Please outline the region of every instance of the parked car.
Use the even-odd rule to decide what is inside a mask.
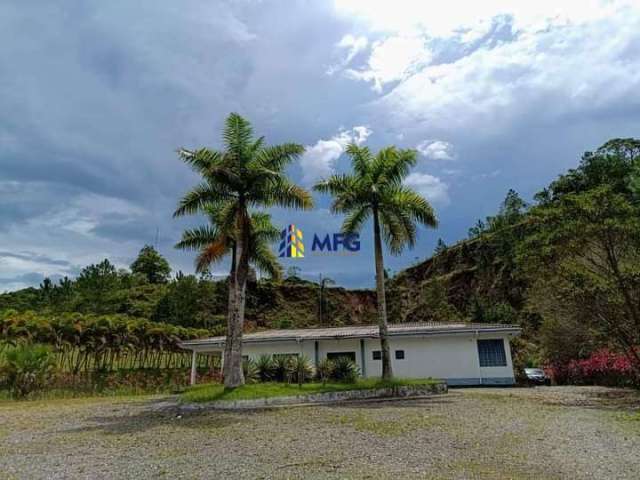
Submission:
[[[525,368],[524,371],[527,381],[531,385],[550,385],[550,378],[546,374],[542,368]]]

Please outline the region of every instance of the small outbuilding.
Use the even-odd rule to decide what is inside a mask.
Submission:
[[[449,385],[514,385],[514,374],[509,340],[520,333],[521,329],[514,325],[457,323],[453,324],[430,323],[389,324],[389,333],[393,373],[398,378],[436,378],[446,380]],[[243,355],[254,360],[263,354],[276,355],[306,355],[315,366],[324,358],[348,357],[357,364],[363,377],[381,377],[381,357],[378,327],[371,325],[325,328],[270,330],[243,335]],[[182,348],[193,352],[193,359],[191,380],[192,384],[196,382],[195,367],[198,354],[221,354],[224,349],[225,336],[181,342]]]

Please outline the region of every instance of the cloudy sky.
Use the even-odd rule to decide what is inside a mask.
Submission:
[[[406,181],[432,201],[441,221],[438,231],[421,231],[417,248],[387,262],[394,271],[430,254],[439,236],[450,244],[463,237],[474,220],[493,213],[509,188],[515,188],[527,199],[562,171],[576,165],[582,151],[595,148],[611,137],[640,135],[640,3],[635,0],[607,1],[488,0],[484,1],[332,0],[141,1],[3,0],[0,9],[0,292],[39,283],[44,276],[75,275],[82,266],[107,257],[120,266],[127,266],[144,243],[156,243],[178,271],[193,272],[192,256],[172,249],[184,226],[197,224],[199,219],[174,220],[170,217],[179,196],[198,180],[176,157],[177,147],[219,146],[222,121],[231,110],[246,116],[269,142],[295,141],[305,145],[308,151],[288,172],[305,187],[329,173],[349,168],[343,152],[349,141],[377,148],[391,144],[418,149],[420,161]],[[355,256],[313,257],[285,261],[311,278],[323,273],[348,286],[373,286],[372,236],[367,228],[362,239],[363,250]],[[317,196],[317,210],[308,213],[273,211],[278,224],[297,223],[307,235],[337,231],[341,221],[328,213],[328,199]]]

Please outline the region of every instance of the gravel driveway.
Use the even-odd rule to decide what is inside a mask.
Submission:
[[[174,408],[161,408],[161,398],[60,400],[44,402],[0,402],[0,478],[38,479],[177,478],[323,478],[384,478],[589,479],[640,479],[640,396],[635,392],[592,387],[545,387],[532,389],[465,389],[429,399],[279,409],[247,412],[200,412],[180,415]]]

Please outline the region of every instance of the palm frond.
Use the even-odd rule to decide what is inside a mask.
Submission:
[[[361,147],[353,143],[346,146],[345,151],[350,158],[355,172],[358,177],[363,178],[370,176],[372,164],[374,160],[372,153],[368,147]]]
[[[275,280],[278,280],[282,278],[282,267],[273,251],[269,248],[268,244],[261,243],[257,245],[252,249],[252,253],[250,259],[255,268]]]
[[[280,229],[274,226],[271,222],[271,215],[263,212],[253,212],[251,215],[251,220],[253,227],[252,233],[255,242],[262,242],[266,243],[275,242],[280,239]]]
[[[251,163],[251,166],[259,168],[264,168],[276,172],[281,172],[285,167],[298,158],[304,153],[304,147],[301,145],[293,143],[286,143],[280,145],[272,146],[263,148],[256,152],[255,156]]]
[[[354,176],[343,174],[335,174],[326,179],[319,181],[314,185],[313,189],[321,193],[326,193],[335,196],[353,190],[357,178]]]
[[[226,118],[223,134],[223,140],[228,153],[236,161],[243,161],[245,154],[250,148],[253,131],[250,123],[237,113],[232,113]]]
[[[310,193],[305,189],[297,185],[284,176],[279,176],[270,181],[268,187],[261,194],[263,200],[263,204],[269,206],[276,206],[306,210],[313,208],[313,199]]]
[[[215,208],[209,209],[210,215],[210,221],[222,232],[227,236],[231,238],[236,238],[236,233],[237,219],[240,207],[236,200],[217,204]]]
[[[183,232],[181,240],[175,244],[174,248],[185,250],[195,250],[202,249],[208,245],[220,241],[220,231],[214,227],[210,226],[202,226],[188,229]]]
[[[197,185],[190,191],[185,194],[179,201],[178,206],[173,215],[175,217],[197,213],[203,210],[206,205],[227,201],[234,196],[222,185],[213,185],[206,181]]]
[[[366,206],[360,206],[349,213],[345,219],[342,226],[342,232],[349,234],[356,233],[360,231],[363,225],[367,220],[371,214],[371,209]]]
[[[439,225],[434,209],[425,198],[409,187],[403,185],[399,185],[392,188],[387,189],[382,201],[386,209],[393,211],[402,211],[407,213],[412,219],[425,226],[435,228]]]
[[[416,237],[416,226],[406,212],[382,210],[379,213],[382,226],[383,237],[392,254],[396,255],[402,252],[407,245],[411,248],[415,245]]]
[[[253,142],[250,148],[251,155],[255,155],[263,146],[265,141],[265,137],[261,136]]]
[[[417,151],[410,149],[398,149],[392,146],[382,149],[375,158],[373,167],[375,182],[381,185],[384,184],[395,186],[401,184],[404,178],[408,175],[411,168],[416,164],[417,158]]]
[[[178,149],[178,154],[183,161],[190,166],[193,170],[205,177],[209,169],[216,165],[221,165],[223,160],[224,155],[218,151],[206,148],[202,148],[197,150],[189,150],[184,148]]]
[[[198,273],[204,273],[208,271],[211,264],[218,262],[229,252],[229,246],[225,239],[220,239],[220,240],[210,244],[203,248],[197,256],[195,261],[196,271]]]

